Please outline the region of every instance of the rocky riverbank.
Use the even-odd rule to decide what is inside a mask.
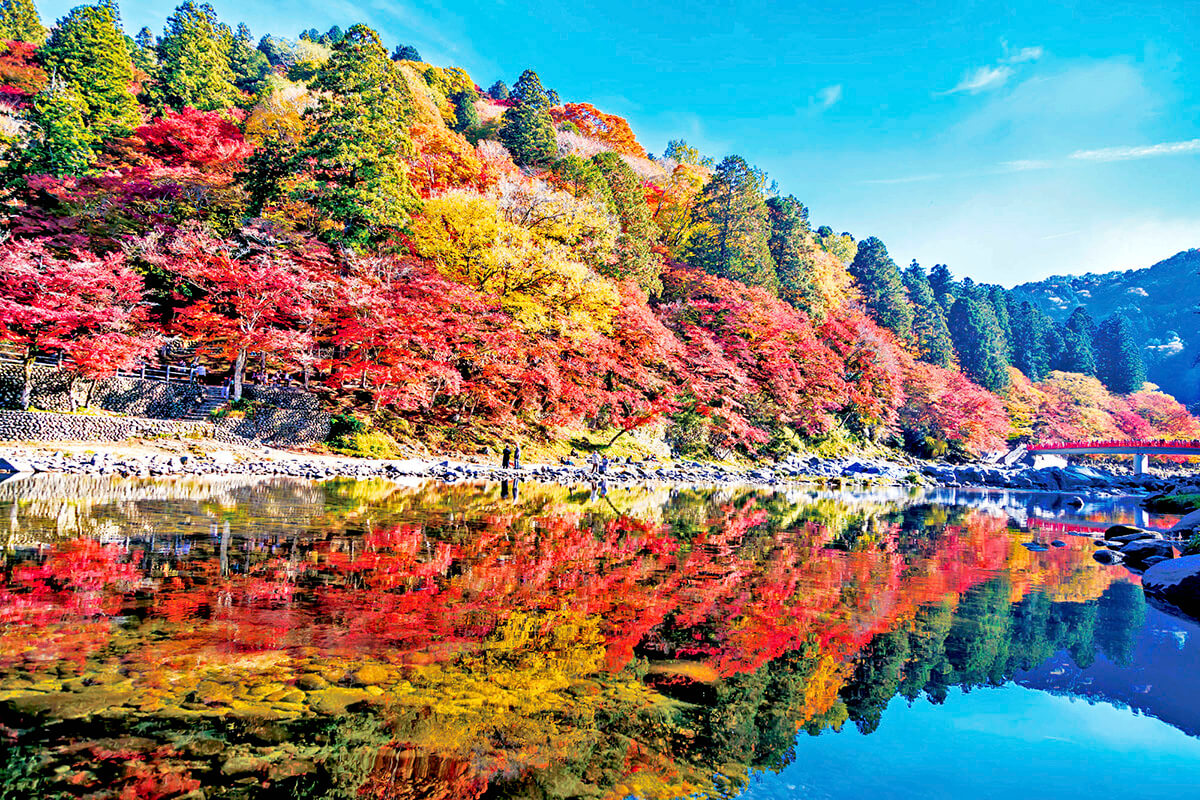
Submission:
[[[843,482],[927,486],[1008,488],[1079,494],[1082,498],[1178,492],[1200,492],[1200,476],[1132,475],[1081,466],[1035,468],[1029,465],[981,464],[954,465],[899,456],[896,460],[873,458],[819,458],[815,456],[794,456],[777,463],[742,469],[692,461],[612,461],[600,475],[581,459],[554,464],[528,464],[519,469],[503,469],[492,463],[448,459],[375,460],[299,453],[260,447],[241,447],[154,440],[126,445],[71,444],[15,445],[0,449],[0,472],[44,472],[142,477],[174,475],[233,475],[288,476],[320,480],[332,478],[408,478],[445,480],[531,480],[572,484],[603,481],[614,486],[651,482],[669,482],[692,485],[748,484],[769,486],[821,482]]]

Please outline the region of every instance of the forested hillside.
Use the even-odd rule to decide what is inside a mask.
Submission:
[[[1200,371],[1196,367],[1200,349],[1200,249],[1190,249],[1145,269],[1078,276],[1057,276],[1015,287],[1014,294],[1032,302],[1053,319],[1063,321],[1075,307],[1083,306],[1095,319],[1119,313],[1129,318],[1134,338],[1142,348],[1148,379],[1190,406],[1200,401]]]
[[[1200,425],[1169,397],[1145,388],[1137,326],[1119,313],[1096,320],[1080,310],[1062,327],[1018,293],[954,277],[945,265],[897,267],[882,241],[811,224],[807,207],[738,155],[704,154],[678,139],[659,156],[647,152],[626,121],[578,98],[561,98],[530,68],[511,82],[424,62],[411,44],[386,42],[364,25],[261,37],[191,1],[173,10],[161,31],[124,32],[116,2],[82,5],[46,29],[31,0],[0,1],[0,116],[6,152],[3,162],[5,240],[0,251],[0,337],[27,353],[63,352],[84,383],[140,363],[171,336],[195,344],[213,376],[227,376],[238,399],[248,367],[292,374],[340,412],[348,436],[359,427],[438,448],[473,450],[511,436],[545,442],[583,435],[604,443],[643,427],[684,456],[777,456],[808,446],[846,447],[871,441],[930,455],[965,454],[1023,439],[1200,435]]]

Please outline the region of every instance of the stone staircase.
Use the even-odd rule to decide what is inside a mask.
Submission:
[[[202,402],[191,405],[179,418],[184,420],[205,421],[211,421],[211,413],[229,401],[223,391],[216,387],[199,386],[198,389],[203,391],[205,396]]]

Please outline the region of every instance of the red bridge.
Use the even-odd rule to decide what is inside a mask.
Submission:
[[[1105,441],[1084,441],[1050,442],[1027,446],[1027,450],[1031,453],[1053,455],[1132,455],[1134,459],[1134,474],[1144,474],[1147,455],[1200,456],[1200,440],[1107,440]]]

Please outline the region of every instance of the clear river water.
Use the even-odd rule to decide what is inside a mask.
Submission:
[[[224,478],[155,480],[39,475],[0,481],[0,799],[443,798],[1171,798],[1194,797],[1200,782],[1200,625],[1146,602],[1137,575],[1093,561],[1093,536],[1115,521],[1166,526],[1125,501],[1069,508],[1062,496],[998,491],[852,491],[573,487]]]

